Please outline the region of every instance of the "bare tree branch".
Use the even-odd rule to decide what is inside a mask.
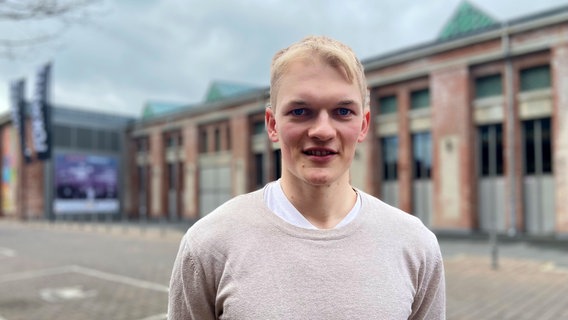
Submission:
[[[0,32],[0,59],[5,58],[11,60],[19,58],[18,52],[22,50],[24,51],[44,45],[54,41],[73,25],[85,23],[89,22],[93,13],[95,8],[106,0],[0,0],[0,23],[12,26],[12,31],[4,32]],[[45,28],[37,28],[37,26],[45,26]]]
[[[85,8],[101,2],[101,0],[80,0],[68,1],[46,0],[25,1],[11,0],[0,1],[0,20],[9,20],[13,21],[46,19],[51,18],[58,17],[81,10]]]

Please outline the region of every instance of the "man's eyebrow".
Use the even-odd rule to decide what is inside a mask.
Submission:
[[[356,102],[353,100],[343,100],[341,101],[336,105],[341,106],[346,106],[354,104]]]
[[[306,101],[302,100],[297,99],[299,100],[292,100],[287,103],[287,105],[298,106],[305,106],[309,104]]]

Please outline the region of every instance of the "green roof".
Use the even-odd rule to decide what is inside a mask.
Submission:
[[[147,119],[152,118],[181,110],[187,107],[187,105],[178,103],[158,102],[147,102],[143,110],[142,118]]]
[[[214,81],[210,85],[205,98],[205,102],[211,102],[220,100],[224,99],[251,91],[259,88],[254,86],[243,84],[230,82],[220,81]]]
[[[452,38],[454,38],[490,27],[500,23],[489,15],[467,1],[463,1],[459,6],[450,20],[444,26],[438,37],[439,40],[446,40]]]

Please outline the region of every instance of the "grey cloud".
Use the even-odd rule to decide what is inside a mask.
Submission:
[[[461,0],[434,0],[430,1],[400,0],[378,1],[371,0],[335,1],[319,0],[307,1],[259,0],[145,0],[111,1],[108,13],[86,25],[76,27],[62,39],[63,46],[53,54],[54,63],[55,103],[110,111],[115,110],[138,115],[146,100],[160,100],[193,103],[201,100],[209,83],[215,79],[229,80],[267,86],[270,61],[276,51],[309,34],[324,34],[337,38],[351,46],[361,58],[368,58],[391,51],[433,40]],[[499,19],[507,19],[568,3],[566,0],[516,1],[473,0],[478,6]],[[0,62],[0,79],[7,80],[5,70],[15,70],[14,66],[7,68],[4,60]],[[36,69],[19,66],[20,70],[25,69],[31,72]]]

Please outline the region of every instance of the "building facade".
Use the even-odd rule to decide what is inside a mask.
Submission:
[[[462,232],[490,231],[494,226],[500,232],[515,232],[536,235],[559,235],[568,233],[568,206],[563,199],[568,193],[568,9],[562,8],[503,23],[497,21],[465,1],[442,31],[439,38],[429,43],[363,61],[370,89],[372,116],[371,133],[358,148],[352,169],[352,184],[420,218],[432,229]],[[260,88],[214,101],[208,101],[136,122],[130,129],[130,202],[124,207],[132,216],[143,215],[154,218],[195,219],[202,217],[232,196],[257,189],[280,175],[279,146],[268,141],[264,126],[264,109],[268,100],[269,88]]]
[[[5,115],[0,121],[0,129],[3,179],[0,200],[2,204],[0,216],[15,219],[62,219],[85,220],[99,219],[103,216],[114,219],[122,218],[122,204],[126,201],[128,185],[128,180],[123,179],[126,175],[124,146],[126,142],[126,127],[133,118],[68,108],[56,107],[51,109],[51,157],[47,160],[38,160],[33,149],[30,119],[26,120],[26,145],[31,151],[31,161],[26,162],[23,158],[20,146],[21,141],[9,117]]]
[[[465,233],[497,231],[542,236],[568,236],[568,203],[562,199],[568,195],[568,6],[502,23],[464,1],[434,41],[363,61],[371,97],[371,131],[358,148],[350,171],[353,185],[418,217],[433,230]],[[268,182],[280,178],[281,170],[279,145],[269,141],[264,126],[264,110],[269,98],[269,89],[223,83],[213,83],[203,103],[188,105],[148,104],[142,117],[134,121],[130,118],[56,108],[53,118],[54,147],[52,161],[24,164],[20,155],[17,135],[7,116],[0,120],[0,145],[3,169],[0,215],[7,217],[37,217],[52,218],[94,214],[103,214],[132,219],[194,220],[204,216],[231,197],[261,188]],[[95,172],[97,177],[82,183],[75,181]]]

